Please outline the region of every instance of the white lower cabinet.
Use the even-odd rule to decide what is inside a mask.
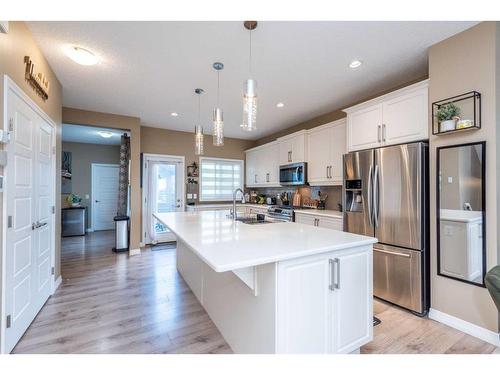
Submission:
[[[277,352],[293,354],[316,353],[350,353],[372,340],[373,335],[372,316],[372,253],[369,248],[358,248],[354,250],[346,250],[280,262],[278,266],[277,343]]]
[[[295,213],[295,222],[303,224],[311,225],[336,230],[343,231],[343,219],[338,217],[331,217],[320,215],[309,214]]]

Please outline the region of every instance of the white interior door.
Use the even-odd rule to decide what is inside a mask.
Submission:
[[[103,230],[109,230],[114,228],[114,218],[117,213],[119,182],[119,165],[109,164],[92,164],[92,229],[96,231]]]
[[[5,248],[5,318],[6,322],[4,348],[4,352],[10,352],[28,327],[52,292],[52,272],[54,239],[53,214],[52,209],[55,185],[53,155],[54,128],[46,121],[19,96],[10,87],[7,94],[7,114],[10,124],[11,141],[6,146],[8,157],[8,163],[5,170],[6,188],[4,200],[6,208],[6,221],[4,218]]]
[[[178,157],[146,157],[144,163],[146,181],[143,182],[143,188],[146,194],[144,198],[145,206],[144,229],[144,242],[151,244],[173,241],[176,240],[175,235],[168,230],[169,229],[153,217],[153,214],[180,211],[184,211],[184,160]]]

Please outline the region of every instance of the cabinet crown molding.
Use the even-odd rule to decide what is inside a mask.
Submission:
[[[299,136],[304,135],[306,134],[307,130],[304,129],[293,133],[288,134],[278,138],[277,139],[278,142],[281,141],[285,140]]]
[[[343,125],[347,123],[347,117],[345,117],[331,122],[316,126],[307,130],[307,134],[309,134],[331,127]]]
[[[356,111],[367,106],[373,105],[393,98],[401,95],[425,88],[428,88],[429,84],[429,78],[424,80],[416,83],[402,88],[377,97],[344,109],[342,111],[348,114]]]
[[[245,153],[255,151],[261,149],[263,149],[269,147],[278,143],[276,140],[274,141],[268,142],[264,144],[248,149],[244,151]]]

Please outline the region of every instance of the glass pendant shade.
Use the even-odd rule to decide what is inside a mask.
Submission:
[[[195,155],[203,155],[204,151],[204,139],[203,130],[202,126],[198,125],[196,126],[195,127]]]
[[[256,91],[257,87],[257,83],[254,79],[249,79],[244,82],[243,108],[243,121],[241,125],[242,128],[247,131],[251,131],[256,130],[257,104],[257,96]]]
[[[216,146],[223,146],[224,144],[224,128],[223,113],[221,109],[219,108],[215,108],[213,112],[213,145]]]

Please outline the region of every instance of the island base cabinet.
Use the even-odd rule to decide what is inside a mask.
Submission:
[[[293,354],[314,353],[350,353],[356,351],[363,345],[371,341],[373,337],[372,258],[372,246],[285,261],[278,264],[277,327],[277,352]]]

